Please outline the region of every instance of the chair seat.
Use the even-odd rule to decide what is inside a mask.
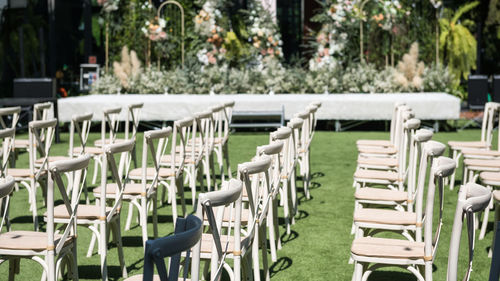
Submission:
[[[14,144],[14,148],[27,149],[29,146],[29,139],[15,139]]]
[[[393,145],[390,140],[357,140],[356,145],[359,146],[370,146],[387,147],[393,147]]]
[[[48,160],[49,163],[52,162],[64,160],[68,160],[71,159],[70,157],[66,156],[49,156],[47,160]],[[35,164],[40,165],[42,164],[44,159],[42,158],[38,158],[40,159],[35,160]]]
[[[358,151],[359,153],[368,154],[375,154],[392,155],[397,153],[399,151],[394,147],[375,147],[365,146],[367,147],[361,146],[363,147],[358,147]]]
[[[365,200],[388,201],[394,201],[399,202],[408,200],[408,193],[404,191],[391,190],[382,188],[374,188],[366,187],[364,188],[359,188],[355,193],[355,198],[359,200]]]
[[[480,175],[480,179],[483,181],[496,181],[500,183],[500,173],[498,172],[481,172]]]
[[[500,190],[494,190],[493,192],[493,196],[494,200],[499,201],[500,201]]]
[[[358,157],[357,162],[358,165],[363,165],[382,166],[395,167],[399,166],[398,159],[396,158],[376,157]]]
[[[241,214],[241,224],[244,225],[248,224],[249,219],[250,215],[250,210],[248,209],[242,209]],[[229,222],[230,218],[230,215],[229,208],[226,208],[224,211],[223,218],[223,222]],[[235,209],[233,209],[232,214],[232,221],[234,221],[235,215]],[[204,221],[208,221],[206,214],[204,216]],[[213,215],[216,216],[216,214]]]
[[[123,280],[126,281],[143,281],[143,275],[141,274],[137,274],[139,275],[136,275],[129,277]],[[154,276],[153,274],[153,281],[161,281],[160,276],[155,274]],[[184,280],[180,278],[179,278],[179,280]]]
[[[94,155],[99,155],[103,153],[103,151],[101,147],[87,147],[89,146],[85,147],[85,153],[86,153]],[[82,147],[76,147],[73,149],[73,153],[76,154],[81,154],[82,152]]]
[[[17,250],[24,250],[43,251],[47,249],[47,244],[48,238],[46,232],[24,231],[13,231],[0,234],[0,249]],[[55,245],[57,245],[61,239],[62,235],[56,233],[54,236],[55,241]],[[66,244],[70,243],[73,239],[72,237],[68,237],[64,243]]]
[[[15,178],[27,178],[31,176],[32,176],[30,169],[23,169],[13,168],[9,168],[7,171],[7,176],[11,176]],[[46,170],[44,170],[41,172],[41,176],[42,175],[46,174]],[[35,175],[37,171],[38,170],[35,170]]]
[[[464,148],[487,148],[488,146],[486,142],[482,141],[449,141],[448,144],[453,150],[460,150]]]
[[[463,153],[465,157],[476,156],[481,156],[500,157],[500,151],[496,150],[490,150],[480,149],[469,148],[465,149],[462,149],[462,153]]]
[[[170,154],[166,155],[161,156],[160,161],[161,164],[166,165],[170,165],[172,160],[172,155]],[[194,162],[190,156],[192,155],[188,154],[185,159],[184,163],[189,164],[193,164]],[[180,166],[181,162],[182,164],[182,158],[179,156],[181,155],[176,155],[175,161],[176,166]]]
[[[79,204],[77,211],[77,218],[80,219],[96,220],[101,216],[100,213],[100,206],[96,205]],[[67,219],[70,217],[68,213],[65,205],[59,205],[54,207],[54,218],[58,218]],[[106,207],[106,217],[112,209],[111,207]],[[45,211],[44,216],[47,216],[47,213]]]
[[[398,225],[415,225],[417,220],[416,213],[410,212],[404,212],[393,210],[380,209],[370,208],[364,208],[355,210],[354,215],[354,222],[362,222],[383,224]]]
[[[166,178],[175,176],[175,171],[169,168],[160,168],[159,171],[159,177],[162,178]],[[142,178],[142,168],[137,168],[130,171],[129,176],[130,178],[134,178],[137,179]],[[152,167],[148,167],[146,170],[146,179],[149,180],[153,180],[156,170]]]
[[[465,159],[464,162],[465,165],[470,166],[489,167],[495,168],[496,167],[500,168],[500,160],[479,159]]]
[[[351,252],[356,255],[361,256],[384,258],[409,259],[424,259],[424,242],[414,242],[406,240],[393,239],[369,237],[362,237],[354,240],[351,248]]]
[[[94,146],[97,147],[101,148],[103,146],[102,143],[103,143],[102,139],[97,139],[99,140],[94,141]],[[118,138],[117,137],[114,141],[115,145],[116,143],[120,143],[126,141],[126,139]],[[110,139],[105,139],[104,142],[105,145],[107,145],[111,143]]]
[[[212,251],[213,242],[213,238],[212,234],[204,233],[203,235],[202,233],[201,244],[201,253],[211,253]],[[241,249],[244,249],[249,247],[251,241],[250,241],[249,237],[241,237]],[[234,239],[231,235],[229,238],[230,239],[227,248],[227,252],[231,254],[234,252]],[[223,253],[226,249],[226,244],[228,240],[228,239],[227,235],[223,234],[220,237]]]
[[[380,180],[397,181],[399,177],[398,178],[398,173],[390,171],[371,170],[359,169],[361,170],[357,170],[354,174],[354,178],[359,179],[369,179]]]
[[[142,190],[142,184],[138,183],[127,183],[125,186],[124,193],[122,194],[127,195],[137,195],[141,194]],[[117,183],[111,183],[106,185],[106,194],[116,194],[117,187]],[[97,186],[93,191],[93,193],[97,196],[99,196],[101,192],[101,186]]]

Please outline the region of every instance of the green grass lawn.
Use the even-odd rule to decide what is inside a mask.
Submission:
[[[350,233],[353,208],[353,197],[352,178],[355,168],[357,152],[354,142],[358,139],[388,139],[388,133],[380,132],[317,132],[311,147],[312,151],[311,157],[313,178],[312,182],[311,199],[306,201],[300,188],[300,210],[296,224],[292,226],[291,236],[283,235],[283,248],[278,253],[278,261],[271,265],[271,280],[351,280],[353,266],[348,263],[350,248],[353,237]],[[444,224],[435,264],[434,280],[445,280],[450,233],[457,196],[457,191],[445,191],[445,203]],[[231,135],[229,145],[231,165],[234,173],[238,164],[249,160],[255,153],[256,146],[268,143],[268,133],[236,133]],[[139,227],[135,223],[130,231],[122,231],[126,265],[130,276],[142,272],[143,258],[142,241]],[[94,249],[94,255],[90,258],[85,257],[91,232],[81,226],[78,230],[78,259],[80,280],[93,280],[100,279],[99,257]],[[13,194],[11,210],[12,230],[32,230],[32,222],[27,201],[28,196],[25,188]],[[491,243],[492,235],[492,223],[484,240],[477,241],[473,267],[472,280],[487,280],[491,261],[487,256],[487,250]],[[372,274],[370,280],[415,280],[414,276],[398,268],[388,268]],[[29,260],[21,260],[21,274],[16,276],[17,280],[38,280],[41,275],[41,268],[36,262]],[[480,134],[479,130],[468,130],[456,133],[437,133],[433,139],[444,142],[451,140],[477,140]],[[170,204],[159,208],[159,235],[164,236],[170,234],[173,230]],[[111,245],[108,258],[108,269],[110,280],[121,280],[116,248]],[[52,155],[62,155],[66,153],[68,145],[68,134],[61,134],[62,142],[53,146]],[[464,232],[462,239],[461,259],[459,268],[465,270],[467,262],[467,240]],[[0,280],[7,280],[8,264],[3,263],[0,268]],[[39,217],[44,230],[42,199],[39,191],[38,195]],[[18,166],[27,165],[27,153],[19,155]],[[139,134],[137,151],[140,155],[143,134]],[[125,225],[127,203],[122,211],[122,227]],[[284,233],[284,220],[279,220],[282,224],[280,231]],[[92,134],[92,141],[97,138],[98,134]],[[149,233],[152,233],[152,227],[149,223]],[[191,196],[186,187],[186,196]],[[193,209],[188,206],[188,213]]]

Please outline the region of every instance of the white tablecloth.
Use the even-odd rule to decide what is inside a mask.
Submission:
[[[404,101],[414,110],[416,118],[424,120],[451,120],[459,118],[460,108],[460,99],[444,93],[403,93],[399,94],[286,94],[264,95],[241,94],[227,95],[135,95],[131,94],[123,95],[92,95],[59,99],[58,104],[59,121],[69,122],[72,115],[94,112],[93,120],[102,120],[102,110],[109,107],[120,106],[124,108],[131,103],[144,102],[144,107],[139,118],[146,121],[176,120],[207,109],[211,106],[226,101],[234,100],[236,102],[234,110],[270,110],[275,111],[280,110],[284,106],[286,119],[290,119],[294,113],[301,111],[312,101],[321,101],[322,105],[317,114],[318,119],[323,120],[390,120],[394,101]],[[125,111],[123,109],[121,119],[125,120]]]

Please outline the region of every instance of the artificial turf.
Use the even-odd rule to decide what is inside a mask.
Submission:
[[[311,200],[306,200],[302,192],[302,184],[299,180],[300,210],[290,236],[284,235],[284,221],[280,219],[283,248],[278,251],[278,262],[271,264],[271,280],[351,280],[353,268],[348,262],[353,237],[350,233],[352,220],[353,202],[352,176],[355,169],[357,153],[355,143],[356,139],[388,139],[388,133],[380,132],[331,132],[319,131],[315,134],[311,149],[312,183]],[[454,192],[446,189],[445,198],[444,225],[435,262],[434,280],[445,280],[446,276],[450,233],[457,196],[456,188]],[[238,163],[249,161],[254,154],[256,146],[266,144],[269,140],[268,133],[235,133],[230,136],[229,145],[231,167],[234,174]],[[143,260],[142,240],[138,224],[134,222],[131,230],[122,232],[126,263],[129,276],[142,272]],[[78,233],[78,256],[79,276],[81,280],[93,280],[100,279],[100,261],[95,249],[92,258],[85,257],[90,238],[90,231],[79,226]],[[27,198],[27,191],[21,188],[18,192],[13,193],[10,214],[13,230],[32,230],[33,226]],[[471,280],[487,280],[491,261],[487,256],[492,237],[492,222],[484,240],[477,241]],[[414,276],[404,270],[396,268],[386,268],[372,274],[369,280],[415,280]],[[15,276],[17,280],[38,280],[41,276],[41,266],[31,260],[22,259],[21,263],[20,274]],[[480,134],[479,130],[466,130],[461,132],[438,133],[434,136],[435,140],[443,142],[450,140],[477,140]],[[159,207],[159,236],[169,235],[173,230],[170,204]],[[108,252],[108,272],[110,280],[121,280],[116,248],[112,244]],[[64,155],[68,148],[68,133],[62,133],[60,143],[54,145],[50,155]],[[464,272],[467,265],[467,240],[464,226],[459,268]],[[37,198],[39,219],[44,230],[42,197],[40,191]],[[0,267],[0,280],[7,280],[9,264],[4,262]],[[21,153],[17,162],[18,167],[27,167],[27,153]],[[137,150],[139,159],[142,145],[142,134],[138,134]],[[126,202],[121,215],[123,229],[128,207]],[[94,132],[90,137],[91,144],[99,136]],[[193,210],[187,199],[189,213]],[[150,222],[148,227],[151,236],[152,226]],[[185,194],[189,199],[190,195],[187,188]]]

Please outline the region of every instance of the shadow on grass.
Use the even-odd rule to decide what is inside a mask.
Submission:
[[[280,257],[277,261],[270,266],[270,274],[271,278],[281,272],[291,267],[293,262],[289,257]]]
[[[308,217],[309,217],[309,213],[303,210],[298,210],[298,212],[296,216],[295,217],[296,220],[302,220]]]
[[[283,245],[285,245],[294,240],[298,238],[299,236],[299,235],[296,231],[292,230],[291,229],[291,233],[288,235],[286,232],[286,230],[281,236],[281,240]]]
[[[316,172],[311,174],[311,179],[320,178],[320,177],[324,177],[326,175],[322,172]]]
[[[102,280],[101,275],[101,270],[100,265],[79,265],[78,267],[78,271],[79,279],[91,279]],[[120,266],[112,266],[108,265],[107,267],[108,275],[108,280],[119,280],[122,276]]]

